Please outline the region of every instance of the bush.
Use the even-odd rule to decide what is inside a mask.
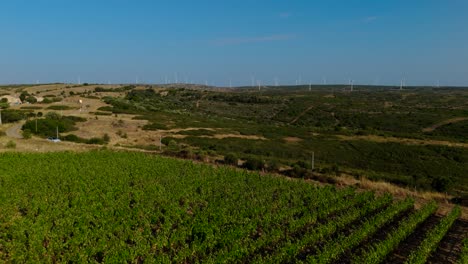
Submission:
[[[27,129],[25,130],[24,130],[22,134],[24,139],[30,139],[32,136],[32,134],[31,130]]]
[[[437,177],[432,180],[431,187],[435,190],[439,192],[445,192],[449,190],[452,183],[450,179],[446,177]]]
[[[110,141],[110,137],[107,133],[105,134],[104,134],[103,138],[102,138],[105,143],[109,143]]]
[[[103,145],[106,143],[102,138],[92,138],[88,140],[87,139],[86,144],[90,144]]]
[[[55,112],[48,112],[45,116],[46,119],[57,120],[61,119],[61,115]]]
[[[11,123],[19,121],[23,119],[25,119],[26,115],[25,112],[16,110],[2,110],[2,122],[5,123]]]
[[[13,141],[11,140],[7,142],[6,147],[6,148],[15,149],[16,147],[16,143]]]
[[[124,139],[128,138],[128,136],[126,132],[125,134],[122,130],[119,130],[115,133],[122,138],[126,138]]]
[[[74,142],[79,143],[83,143],[83,140],[79,137],[73,134],[69,134],[69,135],[64,136],[62,139],[66,141]]]
[[[227,154],[224,158],[224,163],[226,164],[233,165],[237,166],[238,164],[238,157],[231,153],[232,154]]]
[[[29,96],[25,99],[26,101],[27,102],[32,104],[37,103],[37,99],[33,96]]]
[[[249,157],[243,165],[243,167],[249,170],[261,170],[265,168],[265,164],[262,160],[255,158],[251,157],[250,159]]]
[[[174,139],[170,137],[165,137],[161,139],[161,143],[167,146],[168,146],[171,141],[174,141]]]
[[[179,146],[175,140],[170,140],[167,145],[168,149],[171,151],[177,151],[179,150]]]
[[[68,110],[72,109],[72,108],[66,105],[54,105],[50,106],[46,109],[55,110]]]

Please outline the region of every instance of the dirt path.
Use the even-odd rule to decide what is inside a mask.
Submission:
[[[200,102],[209,94],[207,94],[203,95],[199,100],[197,100],[196,104],[196,108],[199,108],[200,104]]]
[[[295,119],[294,119],[288,124],[293,124],[298,121],[299,117],[300,118],[313,108],[315,106],[311,106],[309,107],[298,115]]]
[[[21,131],[21,128],[24,123],[22,122],[18,123],[16,123],[14,124],[5,131],[5,132],[8,137],[20,139],[23,138]]]
[[[381,143],[389,142],[405,144],[410,145],[438,145],[454,147],[459,147],[468,148],[468,143],[463,143],[447,141],[439,140],[423,140],[406,138],[386,137],[379,136],[373,135],[360,136],[356,136],[336,135],[339,139],[347,141],[356,140],[363,140],[376,142]]]
[[[468,120],[468,117],[458,117],[454,118],[448,119],[439,123],[433,125],[429,127],[422,129],[423,132],[432,132],[436,129],[440,127],[445,125],[459,122],[463,121]]]

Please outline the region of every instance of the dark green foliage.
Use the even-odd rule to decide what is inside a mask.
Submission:
[[[105,112],[101,112],[97,111],[99,112],[94,112],[94,115],[101,116],[110,116],[113,114],[111,113]]]
[[[63,140],[78,143],[90,144],[99,145],[104,145],[108,143],[110,139],[107,134],[106,134],[101,138],[94,137],[89,139],[82,138],[77,136],[73,134],[68,134],[61,139]]]
[[[432,181],[431,186],[433,189],[439,192],[444,192],[448,191],[453,183],[452,182],[449,177],[435,177]]]
[[[48,107],[47,108],[47,109],[52,110],[68,110],[72,109],[72,108],[66,105],[52,105]]]
[[[238,164],[238,157],[235,155],[231,153],[229,154],[227,154],[224,158],[224,162],[227,164],[233,165],[237,166]]]
[[[38,106],[22,106],[21,109],[28,110],[35,110],[42,109],[42,107]]]
[[[16,147],[16,143],[13,141],[11,140],[7,142],[5,146],[7,148],[11,149],[15,149]]]
[[[447,139],[454,138],[458,138],[462,141],[464,142],[468,142],[468,120],[464,120],[466,121],[462,121],[445,125],[438,128],[428,134],[430,135],[442,137],[446,137]]]
[[[32,137],[32,133],[29,129],[25,129],[27,130],[24,130],[22,134],[23,136],[23,138],[28,139],[30,139]]]
[[[46,119],[37,119],[37,133],[36,130],[36,120],[32,120],[28,121],[23,125],[22,129],[31,131],[35,134],[46,137],[56,137],[57,131],[57,127],[59,133],[63,133],[72,131],[76,129],[75,122],[80,122],[86,120],[79,117],[67,116],[63,116],[63,117],[58,114],[54,112],[50,112],[46,114]]]
[[[265,164],[264,161],[258,158],[252,157],[248,157],[250,158],[247,158],[243,165],[243,167],[249,170],[262,170],[265,168]]]
[[[6,109],[8,110],[2,110],[1,114],[2,116],[2,122],[5,123],[9,123],[16,122],[22,120],[26,118],[26,111],[12,110]]]
[[[468,91],[461,89],[445,89],[413,88],[402,92],[390,87],[359,86],[354,93],[342,91],[350,87],[335,85],[314,87],[310,93],[307,86],[268,88],[259,92],[254,89],[247,87],[228,92],[207,91],[184,89],[168,89],[164,92],[151,89],[130,91],[124,98],[104,98],[111,105],[113,113],[126,113],[140,115],[136,118],[150,121],[143,129],[163,130],[169,128],[202,128],[198,130],[182,131],[178,133],[189,136],[182,139],[175,139],[178,145],[188,145],[203,151],[225,156],[231,152],[239,157],[254,157],[267,163],[264,168],[269,169],[268,163],[273,161],[283,164],[294,164],[299,161],[305,162],[306,166],[292,166],[291,174],[308,176],[301,170],[309,170],[312,151],[316,152],[316,168],[325,174],[338,175],[342,172],[378,180],[384,180],[403,186],[420,189],[433,190],[438,177],[449,178],[454,184],[448,186],[449,191],[468,192],[466,173],[468,166],[468,149],[431,145],[425,146],[414,144],[392,142],[392,137],[426,140],[444,140],[458,142],[466,140],[465,122],[461,122],[440,127],[431,133],[423,133],[423,129],[448,119],[467,116]],[[233,138],[215,139],[215,134],[236,134],[263,137],[263,140]],[[299,142],[286,142],[285,137],[297,137]],[[380,136],[379,140],[367,140],[365,136]],[[349,136],[350,140],[343,140],[339,136]]]
[[[151,124],[144,125],[143,128],[145,130],[166,130],[168,129],[166,125],[159,123],[149,123]]]
[[[58,102],[62,101],[62,98],[60,97],[45,97],[43,101],[42,100],[41,104],[48,104],[56,102]]]
[[[130,86],[126,86],[118,88],[109,88],[97,87],[93,90],[96,92],[124,92],[132,90],[137,87],[133,85],[128,85]]]
[[[161,139],[161,143],[167,146],[168,145],[170,144],[168,143],[174,139],[170,137],[164,137]]]
[[[25,101],[32,104],[37,103],[37,99],[33,96],[29,96],[27,97],[26,97]]]
[[[99,107],[98,110],[101,111],[105,111],[112,112],[112,109],[114,109],[110,106],[102,106],[104,107]]]

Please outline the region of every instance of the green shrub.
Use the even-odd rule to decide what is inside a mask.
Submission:
[[[16,147],[16,143],[13,141],[11,140],[7,142],[6,147],[6,148],[15,149]]]
[[[437,177],[432,180],[431,187],[435,190],[439,192],[445,192],[449,190],[451,185],[452,185],[452,181],[449,178],[445,177]]]
[[[249,157],[243,165],[243,167],[249,170],[261,170],[265,168],[265,163],[261,160],[257,158],[253,157]]]
[[[226,164],[233,165],[237,166],[238,164],[238,157],[235,155],[231,153],[229,154],[227,154],[224,158],[225,165]]]
[[[105,143],[109,143],[110,141],[110,137],[107,133],[105,134],[104,134],[103,138],[102,138]]]
[[[32,136],[32,134],[31,130],[27,129],[25,130],[24,130],[22,134],[24,139],[30,139]]]
[[[66,105],[54,105],[47,107],[47,109],[54,110],[68,110],[72,109],[72,108]]]

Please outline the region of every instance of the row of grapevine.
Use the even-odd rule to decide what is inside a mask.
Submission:
[[[336,201],[328,206],[319,210],[312,210],[306,213],[306,215],[296,221],[293,221],[284,225],[275,225],[277,228],[269,233],[269,235],[253,241],[251,240],[245,240],[235,245],[235,249],[227,251],[223,254],[216,256],[215,262],[224,261],[235,261],[244,260],[250,255],[257,255],[254,253],[260,253],[262,248],[273,245],[277,246],[289,239],[303,233],[312,228],[318,228],[315,224],[319,221],[326,221],[328,217],[333,214],[338,213],[344,210],[348,210],[354,206],[358,206],[364,203],[368,203],[373,200],[373,194],[367,192],[356,195],[353,199],[345,199],[340,201]]]
[[[394,204],[375,216],[367,219],[361,227],[347,236],[340,236],[324,245],[322,249],[317,252],[317,254],[309,256],[307,259],[307,263],[330,263],[336,260],[345,252],[360,244],[365,239],[373,234],[387,223],[394,219],[399,214],[413,207],[414,202],[411,198]]]
[[[363,245],[378,231],[414,206],[412,200],[394,202],[390,195],[378,196],[371,192],[359,192],[352,188],[341,189],[330,186],[315,186],[301,180],[290,180],[222,167],[215,167],[167,158],[136,153],[119,153],[107,151],[84,153],[0,154],[0,263],[15,263],[70,262],[83,263],[94,262],[119,263],[282,263],[298,262],[327,263],[340,260],[343,254]],[[406,218],[385,240],[375,243],[368,255],[354,257],[356,263],[376,263],[383,260],[420,223],[435,211],[436,205],[430,204]],[[426,242],[428,247],[434,244]]]
[[[381,263],[386,257],[389,253],[396,249],[399,244],[414,231],[417,226],[423,222],[432,214],[436,211],[437,207],[436,202],[431,202],[423,207],[418,211],[412,214],[410,217],[400,224],[398,228],[394,230],[388,235],[386,239],[372,246],[370,250],[366,253],[360,256],[356,256],[353,260],[353,263],[367,263],[371,264],[376,263]]]
[[[338,192],[331,193],[324,192],[314,200],[310,200],[295,208],[285,211],[276,212],[268,221],[251,221],[251,228],[244,228],[244,226],[238,226],[237,230],[230,230],[237,235],[225,237],[225,244],[231,247],[216,251],[209,248],[205,250],[209,255],[198,256],[198,260],[208,261],[205,258],[227,260],[233,261],[241,259],[263,244],[280,239],[287,231],[292,232],[312,222],[317,219],[322,219],[328,215],[341,210],[345,209],[354,203],[358,203],[363,199],[368,199],[370,193],[354,196],[354,192],[351,188]],[[253,241],[250,234],[256,234],[257,239]],[[268,233],[268,236],[263,235]]]
[[[434,250],[436,250],[439,243],[445,235],[452,225],[461,214],[461,210],[460,207],[455,207],[450,214],[445,217],[435,228],[429,231],[424,240],[415,252],[412,253],[406,263],[411,264],[421,264],[425,263],[427,259]]]
[[[367,203],[358,209],[356,207],[346,211],[335,218],[328,221],[314,228],[307,233],[299,240],[291,240],[277,252],[274,255],[268,256],[264,259],[257,259],[256,261],[260,263],[275,263],[290,262],[296,259],[298,255],[306,249],[305,248],[325,239],[340,230],[370,213],[380,209],[388,205],[392,200],[390,196],[383,196]]]
[[[464,242],[463,240],[462,250],[459,263],[462,264],[468,264],[468,238],[465,238]]]

